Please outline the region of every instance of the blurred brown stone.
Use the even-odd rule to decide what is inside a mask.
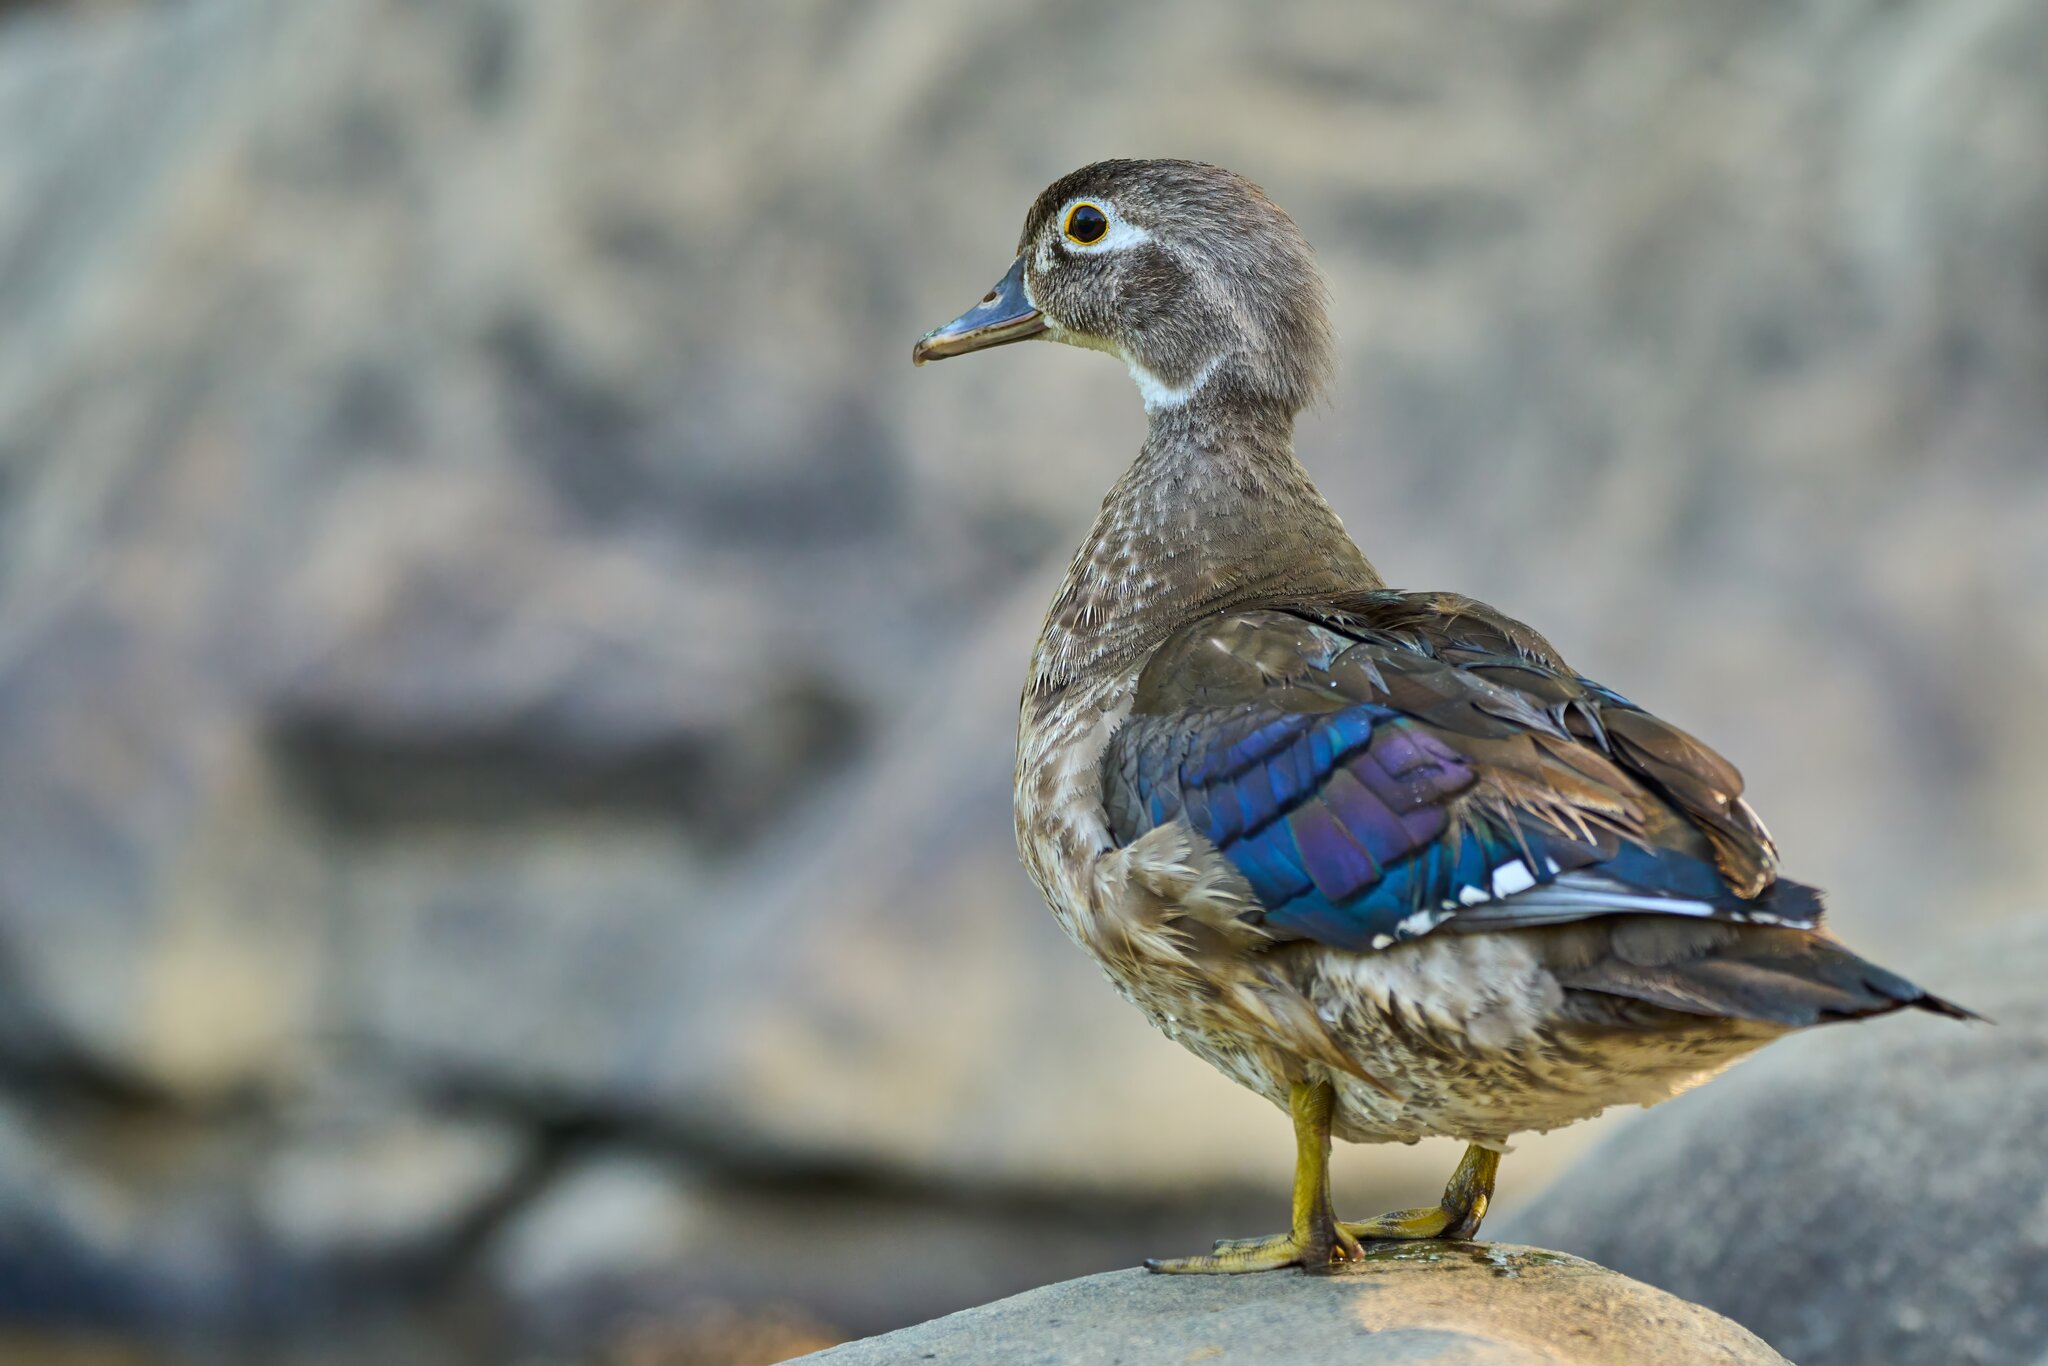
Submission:
[[[835,1345],[842,1339],[802,1311],[785,1307],[742,1311],[729,1306],[704,1310],[677,1323],[650,1321],[630,1327],[598,1359],[598,1366],[768,1366]]]

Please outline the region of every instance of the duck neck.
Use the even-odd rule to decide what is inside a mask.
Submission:
[[[1027,693],[1054,693],[1082,679],[1130,672],[1174,630],[1200,615],[1258,602],[1274,602],[1379,587],[1380,580],[1293,454],[1293,410],[1213,381],[1172,402],[1148,402],[1151,423],[1143,449],[1108,494],[1049,611],[1035,653]]]

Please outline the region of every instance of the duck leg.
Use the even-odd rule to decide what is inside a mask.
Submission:
[[[1340,1232],[1358,1240],[1472,1239],[1476,1235],[1490,1203],[1501,1154],[1475,1144],[1469,1146],[1450,1179],[1438,1206],[1395,1211],[1362,1221],[1340,1223]]]
[[[1336,1220],[1330,1199],[1329,1178],[1330,1132],[1336,1093],[1327,1081],[1294,1084],[1290,1090],[1290,1108],[1298,1144],[1290,1232],[1269,1237],[1218,1241],[1212,1254],[1145,1262],[1148,1270],[1164,1274],[1220,1274],[1272,1270],[1293,1265],[1316,1270],[1337,1261],[1362,1255],[1358,1242]]]

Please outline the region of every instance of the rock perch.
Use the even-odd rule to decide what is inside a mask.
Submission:
[[[1275,1273],[1237,1277],[1156,1277],[1134,1269],[1068,1281],[800,1359],[832,1366],[894,1366],[926,1360],[964,1366],[1176,1366],[1182,1363],[1256,1363],[1260,1366],[1360,1366],[1397,1362],[1438,1366],[1701,1366],[1782,1364],[1786,1360],[1743,1327],[1711,1311],[1578,1258],[1519,1245],[1443,1242],[1377,1250],[1324,1274]]]

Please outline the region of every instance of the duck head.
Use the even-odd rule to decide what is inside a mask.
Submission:
[[[1220,167],[1180,160],[1111,160],[1076,170],[1047,188],[1028,211],[1014,264],[980,304],[919,340],[912,353],[915,364],[1036,337],[1108,352],[1125,360],[1151,412],[1184,406],[1196,393],[1228,393],[1237,401],[1279,404],[1291,412],[1314,400],[1328,373],[1333,353],[1326,290],[1310,249],[1296,225],[1252,183]]]

